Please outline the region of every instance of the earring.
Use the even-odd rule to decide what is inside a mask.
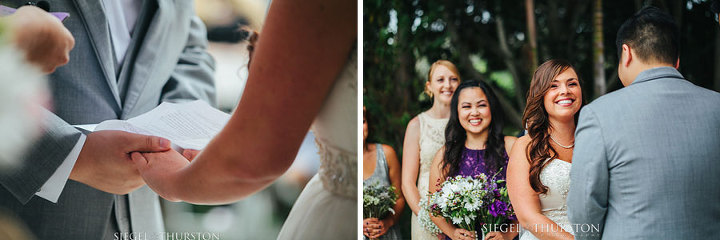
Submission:
[[[431,98],[433,97],[433,93],[426,88],[424,92],[424,93],[430,97]]]

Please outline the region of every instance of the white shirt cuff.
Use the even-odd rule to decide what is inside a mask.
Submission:
[[[36,195],[56,204],[62,192],[77,159],[79,155],[86,140],[86,136],[82,134],[75,146],[61,164],[35,195]]]

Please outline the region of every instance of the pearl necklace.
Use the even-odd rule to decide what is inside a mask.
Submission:
[[[558,145],[564,148],[569,149],[574,147],[574,143],[568,146],[563,145],[561,144],[552,137],[553,136],[549,134],[552,141],[554,142]]]

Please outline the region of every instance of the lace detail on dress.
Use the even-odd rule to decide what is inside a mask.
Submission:
[[[567,231],[572,233],[571,229],[569,225],[569,220],[567,214],[567,206],[566,202],[569,191],[570,181],[570,170],[571,164],[562,160],[554,159],[544,168],[540,174],[540,179],[544,185],[548,186],[548,193],[539,195],[543,214]]]
[[[540,179],[543,184],[548,187],[548,192],[545,194],[540,194],[539,198],[542,210],[541,209],[542,214],[550,219],[567,232],[574,234],[567,215],[567,207],[566,200],[568,195],[570,183],[570,172],[571,164],[562,160],[554,159],[549,159],[546,161],[550,161],[540,173]],[[536,240],[537,238],[530,232],[523,229],[519,240]]]
[[[432,161],[436,153],[444,144],[444,130],[449,119],[438,119],[432,118],[424,112],[418,115],[418,119],[420,124],[420,136],[419,140],[420,154],[420,165],[417,185],[420,197],[423,198],[427,195],[429,183],[429,173]],[[418,218],[415,214],[412,214],[411,219],[411,231],[413,240],[434,240],[438,239],[437,235],[429,233],[424,227],[419,225]]]
[[[338,195],[354,199],[356,198],[357,192],[356,184],[357,180],[357,158],[356,154],[349,152],[327,145],[322,144],[321,142],[316,140],[321,163],[318,173],[326,190]]]
[[[418,116],[420,124],[420,137],[419,141],[420,151],[420,173],[429,172],[430,166],[434,157],[437,152],[444,144],[444,131],[448,121],[448,119],[436,119],[429,117],[425,111]]]

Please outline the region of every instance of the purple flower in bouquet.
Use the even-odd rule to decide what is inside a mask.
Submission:
[[[487,204],[485,205],[483,210],[481,210],[480,219],[479,219],[483,226],[483,234],[485,234],[495,225],[501,224],[516,219],[512,206],[509,199],[507,188],[504,184],[505,180],[497,180],[494,175],[483,187],[487,187],[484,190],[491,192],[486,199]]]
[[[495,201],[494,203],[490,205],[489,213],[494,217],[503,216],[503,217],[507,215],[509,205],[502,201]]]

